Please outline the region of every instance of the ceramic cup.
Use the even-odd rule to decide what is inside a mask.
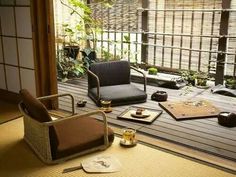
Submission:
[[[112,111],[111,106],[111,100],[100,100],[101,105],[101,109],[105,112],[107,113]]]
[[[109,100],[102,100],[100,101],[101,103],[102,108],[106,109],[110,108],[111,104],[111,101]]]

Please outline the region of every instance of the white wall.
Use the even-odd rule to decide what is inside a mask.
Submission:
[[[35,80],[34,57],[33,49],[32,28],[31,19],[30,4],[30,0],[0,0],[0,89],[6,90],[11,92],[18,93],[20,89],[25,88],[29,90],[36,97],[36,84]]]

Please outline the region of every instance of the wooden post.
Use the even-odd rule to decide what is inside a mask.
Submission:
[[[142,31],[146,32],[147,30],[148,32],[148,11],[146,10],[142,12]],[[148,54],[148,46],[143,44],[141,46],[141,61],[145,63],[147,62]],[[146,34],[142,33],[141,40],[142,38],[142,43],[148,43],[148,34]],[[148,8],[149,2],[148,0],[142,0],[142,7],[144,8]]]
[[[229,11],[222,11],[221,15],[220,24],[220,35],[221,35],[224,37],[219,38],[218,45],[218,51],[226,52],[227,50],[227,38],[228,37],[223,36],[229,34],[228,33],[229,19]],[[216,74],[215,79],[215,85],[222,84],[223,84],[224,78],[224,64],[226,56],[226,54],[220,53],[218,53],[217,58]],[[231,0],[222,0],[222,9],[228,9],[230,8]]]
[[[35,57],[36,85],[37,95],[38,97],[43,96],[54,94],[58,93],[57,86],[57,80],[56,76],[57,74],[56,67],[55,44],[54,24],[53,13],[53,6],[52,1],[43,0],[41,1],[31,1],[32,3],[31,9],[32,13],[32,19],[33,37],[33,41]],[[48,108],[56,108],[58,102],[54,101],[46,104]]]

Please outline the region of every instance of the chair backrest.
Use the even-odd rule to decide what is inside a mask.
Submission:
[[[26,89],[22,89],[21,91],[20,89],[20,94],[22,101],[19,106],[21,106],[21,108],[26,109],[27,113],[28,116],[39,122],[47,122],[52,121],[51,117],[48,112],[45,106],[37,99],[30,94]],[[54,127],[50,125],[49,130],[50,142],[51,146],[51,150],[55,149],[57,146],[59,142],[58,141],[57,135]],[[23,109],[24,113],[26,112]]]
[[[130,65],[128,61],[111,61],[113,62],[109,62],[93,63],[90,67],[90,71],[97,75],[100,81],[100,86],[109,86],[114,85],[129,84],[130,82]],[[92,88],[96,86],[96,84],[91,76],[88,76],[88,83],[90,88]]]
[[[20,95],[23,103],[27,111],[32,118],[40,122],[44,122],[51,121],[51,118],[45,106],[38,100],[31,95],[26,89],[22,89],[21,91],[20,89]]]

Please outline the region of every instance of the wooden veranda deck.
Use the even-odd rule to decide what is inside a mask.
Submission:
[[[107,114],[109,124],[121,127],[130,127],[136,129],[139,133],[159,139],[166,140],[173,143],[183,145],[186,147],[195,149],[228,159],[231,161],[236,162],[236,128],[228,128],[219,125],[217,118],[198,119],[179,121],[177,121],[164,111],[160,117],[156,119],[151,125],[127,121],[117,119],[117,116],[123,111],[131,105],[126,106],[113,107],[113,111]],[[161,90],[167,91],[168,95],[168,100],[181,100],[197,98],[198,99],[205,99],[211,102],[221,110],[235,112],[236,110],[236,98],[211,93],[210,89],[201,89],[193,87],[191,92],[186,95],[180,95],[184,92],[184,88],[177,90],[170,89],[151,86],[147,86],[148,99],[146,103],[138,104],[140,106],[156,109],[161,109],[158,104],[158,103],[151,100],[151,95],[154,91]],[[76,85],[67,83],[58,83],[59,93],[72,93],[76,101],[83,99],[87,100],[87,105],[83,108],[76,107],[76,111],[79,113],[87,112],[98,108],[94,103],[87,95],[87,78],[76,80]],[[60,101],[60,107],[66,110],[70,109],[69,104],[69,99],[63,97]],[[132,83],[139,87],[143,88],[142,84]]]

